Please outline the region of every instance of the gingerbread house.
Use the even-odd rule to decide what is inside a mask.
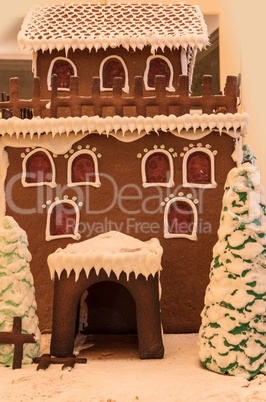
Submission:
[[[26,17],[18,36],[19,48],[31,51],[34,76],[32,100],[19,99],[19,79],[11,78],[9,99],[0,103],[3,117],[0,121],[1,169],[1,215],[11,215],[27,233],[33,258],[31,267],[35,282],[37,304],[41,331],[51,331],[54,287],[50,274],[47,259],[55,282],[54,320],[61,323],[55,330],[53,354],[63,355],[60,345],[63,330],[71,333],[68,354],[72,349],[77,317],[84,314],[82,328],[90,332],[140,332],[145,319],[141,311],[153,318],[157,349],[151,351],[145,342],[146,333],[141,336],[144,343],[142,356],[156,357],[163,356],[159,316],[159,271],[162,288],[161,319],[165,332],[198,332],[212,253],[218,227],[225,180],[228,171],[241,161],[241,137],[247,133],[248,116],[237,112],[239,93],[237,77],[228,76],[223,94],[212,94],[212,76],[203,76],[202,97],[190,93],[196,54],[208,45],[207,29],[199,7],[181,3],[172,5],[112,4],[77,4],[34,7]],[[150,238],[158,238],[164,254],[155,246],[145,255]],[[71,309],[71,325],[66,329],[60,315],[67,317]],[[142,294],[149,293],[147,305],[141,303]],[[109,240],[105,250],[100,243],[107,241],[106,235]]]

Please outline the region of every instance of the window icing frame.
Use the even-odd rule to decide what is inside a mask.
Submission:
[[[168,239],[171,238],[185,238],[194,241],[198,240],[197,239],[197,233],[198,219],[198,215],[197,210],[193,201],[185,197],[175,197],[170,200],[166,205],[164,211],[164,238]],[[171,233],[169,232],[168,225],[168,214],[170,206],[175,202],[184,202],[190,205],[193,213],[194,220],[192,232],[191,234]]]
[[[142,159],[141,164],[142,184],[144,188],[157,186],[164,187],[173,187],[174,185],[174,170],[173,159],[171,155],[168,151],[161,149],[155,149],[147,152]],[[162,153],[166,155],[168,157],[170,170],[170,174],[169,181],[166,183],[158,183],[154,182],[150,183],[147,182],[146,171],[146,162],[149,157],[155,153]]]
[[[122,88],[123,92],[128,93],[129,93],[129,81],[128,70],[125,61],[120,56],[116,55],[110,55],[103,59],[100,65],[99,71],[100,83],[100,90],[103,91],[111,91],[114,89],[112,88],[107,88],[103,86],[103,68],[105,63],[110,59],[115,58],[113,59],[118,59],[121,63],[124,69],[125,75],[125,82],[123,87]]]
[[[99,179],[98,161],[96,155],[91,150],[85,149],[87,150],[83,149],[72,154],[68,160],[67,173],[67,185],[70,187],[85,185],[93,186],[94,187],[98,188],[101,186],[100,177]],[[72,165],[74,160],[81,154],[89,154],[92,158],[94,162],[95,174],[95,181],[93,182],[72,182]]]
[[[183,182],[183,187],[199,188],[203,188],[208,189],[215,188],[217,187],[217,183],[215,181],[215,171],[214,156],[211,150],[210,150],[206,148],[193,148],[186,152],[186,153],[183,158],[182,170]],[[189,156],[196,152],[201,152],[205,153],[209,156],[210,160],[211,178],[211,183],[198,183],[188,182],[187,179],[187,163]]]
[[[148,84],[148,76],[150,68],[150,63],[152,59],[157,58],[163,59],[167,64],[170,70],[169,85],[166,89],[169,92],[175,92],[175,89],[173,85],[174,70],[171,62],[166,56],[160,55],[152,55],[148,57],[146,61],[146,67],[145,69],[143,78],[144,84],[145,89],[150,91],[151,90],[155,91],[155,87],[150,87]]]
[[[46,231],[46,235],[45,237],[46,241],[50,241],[55,239],[70,238],[75,239],[73,240],[78,240],[82,237],[81,236],[78,231],[80,219],[80,212],[78,207],[76,203],[72,200],[64,199],[60,199],[62,200],[57,200],[52,203],[49,207],[48,211],[47,212]],[[53,235],[52,236],[50,231],[51,223],[51,216],[53,211],[56,206],[63,203],[72,205],[74,207],[76,214],[76,220],[74,230],[74,234]]]
[[[21,180],[23,187],[30,187],[45,186],[43,185],[49,186],[53,188],[56,187],[56,173],[55,164],[53,159],[49,151],[44,148],[36,148],[30,152],[26,155],[25,156],[22,162],[22,175]],[[51,164],[52,172],[52,180],[49,182],[44,182],[30,183],[26,182],[27,170],[27,162],[29,158],[37,152],[41,152],[45,153],[49,160]]]
[[[73,61],[66,57],[57,57],[53,59],[50,64],[47,75],[47,86],[49,91],[53,90],[52,89],[51,84],[52,72],[55,62],[59,60],[63,60],[68,62],[73,68],[74,72],[74,76],[77,76],[77,68]],[[70,88],[66,88],[58,87],[57,89],[61,91],[70,91]]]

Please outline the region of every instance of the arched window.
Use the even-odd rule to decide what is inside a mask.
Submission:
[[[76,67],[72,61],[66,58],[62,57],[57,57],[51,62],[48,73],[47,80],[47,85],[49,90],[51,90],[51,78],[53,74],[57,74],[57,83],[58,89],[63,90],[69,90],[70,84],[70,78],[71,76],[75,76],[77,75],[77,71]]]
[[[177,197],[170,200],[166,205],[164,213],[164,238],[187,238],[191,240],[196,240],[197,238],[196,234],[197,226],[197,212],[196,208],[194,204],[191,200],[184,197]]]
[[[174,185],[173,176],[173,161],[171,155],[168,151],[162,150],[153,150],[146,153],[142,160],[142,176],[143,186],[146,187],[154,186],[171,187]]]
[[[98,170],[98,163],[97,158],[93,152],[89,150],[80,150],[71,155],[68,162],[68,186],[86,185],[90,185],[95,187],[99,187],[101,183],[100,182]]]
[[[185,154],[183,161],[183,186],[186,187],[211,188],[215,188],[217,185],[215,181],[214,168],[214,156],[212,152],[208,149],[204,148],[199,149],[193,148]]]
[[[173,86],[173,68],[171,63],[168,58],[164,56],[160,56],[156,55],[157,56],[152,56],[148,57],[146,64],[146,68],[144,74],[144,84],[146,90],[155,90],[155,79],[156,75],[161,75],[165,76],[166,80],[166,90],[170,92],[174,92],[176,90]]]
[[[22,185],[25,187],[31,187],[36,186],[47,185],[52,187],[56,187],[55,178],[55,167],[54,162],[49,152],[45,149],[41,148],[37,148],[32,151],[25,156],[23,160],[22,167]]]
[[[113,56],[106,57],[102,62],[100,66],[100,74],[101,91],[111,91],[113,87],[113,82],[115,77],[121,77],[123,84],[123,91],[127,93],[129,92],[128,75],[128,71],[125,63],[121,57],[111,55]]]
[[[59,238],[72,238],[78,240],[80,239],[80,234],[78,233],[79,219],[79,210],[75,202],[71,200],[58,200],[51,204],[49,208],[47,217],[46,234],[46,239],[47,241]]]

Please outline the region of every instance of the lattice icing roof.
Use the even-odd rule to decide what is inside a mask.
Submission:
[[[46,51],[69,49],[96,49],[122,46],[127,49],[141,49],[146,45],[150,45],[152,53],[159,48],[169,47],[169,49],[189,46],[201,49],[208,44],[207,28],[200,10],[198,6],[186,5],[182,3],[176,4],[131,4],[82,4],[34,6],[25,18],[18,36],[18,42],[20,49],[26,49],[30,52],[39,50]]]

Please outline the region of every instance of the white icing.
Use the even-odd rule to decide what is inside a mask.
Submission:
[[[183,197],[175,197],[168,201],[165,207],[164,212],[164,237],[168,239],[171,238],[186,238],[194,241],[197,240],[197,234],[198,215],[197,210],[194,204],[190,199]],[[168,215],[169,209],[172,203],[177,202],[181,201],[179,202],[185,202],[189,204],[192,210],[193,214],[193,224],[192,233],[190,234],[174,233],[170,233],[169,230]]]
[[[90,150],[80,150],[71,155],[71,156],[68,161],[67,174],[67,183],[69,187],[73,186],[88,185],[99,188],[101,184],[99,176],[98,165],[98,161],[96,155]],[[75,158],[82,154],[88,154],[93,158],[94,164],[94,171],[95,181],[85,182],[72,182],[72,165]]]
[[[144,73],[143,79],[144,83],[144,86],[146,90],[155,90],[155,87],[150,87],[148,84],[148,76],[150,68],[150,63],[152,59],[160,59],[164,60],[167,64],[169,68],[170,72],[169,86],[165,87],[168,92],[175,92],[175,89],[173,85],[173,80],[174,72],[172,64],[168,58],[164,56],[160,55],[152,55],[148,57],[146,61],[146,67]]]
[[[79,75],[77,73],[77,68],[73,62],[73,61],[67,58],[63,57],[55,57],[50,64],[47,76],[47,84],[48,90],[51,90],[51,82],[52,72],[54,65],[55,62],[59,60],[63,60],[66,61],[72,66],[74,73],[73,75],[75,76]],[[60,88],[60,91],[69,91],[69,88],[62,88],[58,87],[59,90]]]
[[[174,174],[173,160],[171,155],[168,151],[160,149],[161,150],[155,149],[157,150],[152,150],[146,153],[142,159],[141,168],[143,187],[145,187],[145,188],[154,186],[167,187],[172,187],[174,186],[174,182],[173,178]],[[170,169],[169,181],[166,183],[153,183],[147,182],[146,173],[146,162],[149,157],[155,153],[162,153],[168,157]]]
[[[36,344],[25,344],[23,347],[23,364],[31,363],[31,359],[38,356],[39,352],[41,335],[38,326],[38,318],[35,313],[36,309],[35,293],[33,277],[30,271],[29,263],[32,257],[28,249],[28,242],[26,233],[19,226],[12,217],[6,216],[1,219],[0,232],[0,276],[1,280],[0,303],[0,319],[1,331],[12,331],[14,317],[18,316],[22,317],[22,332],[35,335]],[[7,365],[12,364],[13,353],[14,345],[1,345],[0,352],[0,364]]]
[[[55,272],[60,276],[62,271],[66,270],[68,277],[73,269],[77,280],[83,268],[88,277],[91,271],[94,267],[97,276],[102,268],[110,277],[111,271],[115,273],[117,279],[123,271],[129,279],[130,272],[134,272],[136,279],[141,273],[147,280],[150,275],[155,276],[156,273],[162,270],[161,263],[161,259],[163,250],[158,239],[154,238],[148,241],[143,242],[128,235],[116,231],[112,231],[81,242],[69,245],[64,249],[59,248],[52,254],[48,256],[48,264],[52,279],[54,279]]]
[[[193,188],[191,187],[198,188],[216,188],[217,184],[215,181],[215,173],[214,156],[211,150],[210,149],[199,147],[201,148],[193,148],[186,152],[183,158],[182,170],[183,180],[183,186]],[[196,152],[202,152],[206,153],[209,157],[210,158],[211,178],[211,183],[205,183],[207,184],[201,183],[196,183],[188,182],[187,179],[187,163],[189,156]]]
[[[40,137],[44,133],[52,133],[53,137],[59,134],[65,133],[68,135],[73,132],[76,134],[80,133],[93,133],[99,129],[100,134],[112,135],[121,140],[126,142],[138,139],[131,134],[137,132],[140,137],[147,134],[152,130],[158,131],[159,130],[166,131],[170,130],[174,135],[182,137],[183,135],[187,138],[198,139],[210,133],[206,130],[218,130],[220,134],[224,131],[233,138],[237,138],[241,135],[246,135],[248,131],[248,122],[249,118],[247,113],[225,114],[220,113],[211,115],[203,114],[187,114],[178,117],[174,115],[157,115],[152,118],[140,116],[136,117],[129,117],[111,116],[104,118],[97,116],[90,117],[86,116],[79,117],[55,118],[44,118],[36,117],[32,119],[21,119],[14,117],[7,119],[0,119],[0,134],[25,138],[29,134],[32,139],[36,134]],[[189,129],[193,129],[194,133],[189,133]]]
[[[22,174],[21,181],[23,186],[26,187],[33,187],[46,185],[52,187],[52,188],[56,187],[56,173],[54,161],[50,154],[46,149],[42,148],[36,148],[27,154],[24,158],[22,164]],[[32,157],[36,152],[46,153],[51,165],[52,173],[51,181],[47,182],[44,182],[30,183],[26,181],[27,171],[27,163],[28,159]]]
[[[54,49],[60,50],[65,49],[66,56],[70,48],[83,50],[87,48],[90,52],[94,47],[96,51],[102,47],[105,51],[108,47],[115,48],[121,46],[128,50],[143,49],[144,46],[150,46],[152,54],[159,49],[163,50],[167,45],[170,49],[182,47],[187,49],[187,45],[201,49],[209,44],[206,25],[199,7],[186,5],[182,3],[173,5],[165,4],[109,4],[79,4],[43,6],[38,5],[32,8],[24,20],[18,36],[19,49],[25,49],[29,52],[41,50],[50,52]],[[131,22],[126,18],[130,14]],[[76,20],[78,15],[82,22]]]
[[[205,306],[202,312],[202,323],[199,334],[200,358],[208,368],[214,371],[250,378],[261,372],[266,374],[265,359],[266,355],[265,342],[266,329],[265,324],[266,299],[265,295],[266,283],[266,207],[258,168],[250,163],[244,163],[243,165],[230,171],[227,178],[217,242],[213,249],[213,261],[211,266],[210,281],[206,291],[205,300]],[[249,152],[248,148],[243,152]]]
[[[47,212],[46,233],[46,241],[50,241],[55,239],[70,238],[77,240],[79,240],[81,236],[78,232],[79,227],[80,215],[79,209],[77,205],[73,200],[64,199],[62,200],[57,200],[52,203],[49,207],[48,211]],[[65,204],[63,203],[71,205],[74,209],[76,213],[76,219],[75,223],[74,232],[73,234],[68,234],[52,235],[50,231],[51,223],[51,215],[55,207],[60,204]]]
[[[103,59],[100,65],[99,71],[100,83],[100,90],[103,91],[113,91],[113,88],[105,88],[103,85],[103,68],[105,63],[110,59],[115,58],[113,59],[118,59],[121,63],[124,69],[125,78],[125,82],[123,87],[122,89],[125,93],[129,93],[129,85],[128,70],[126,65],[122,57],[115,55],[111,55]]]

